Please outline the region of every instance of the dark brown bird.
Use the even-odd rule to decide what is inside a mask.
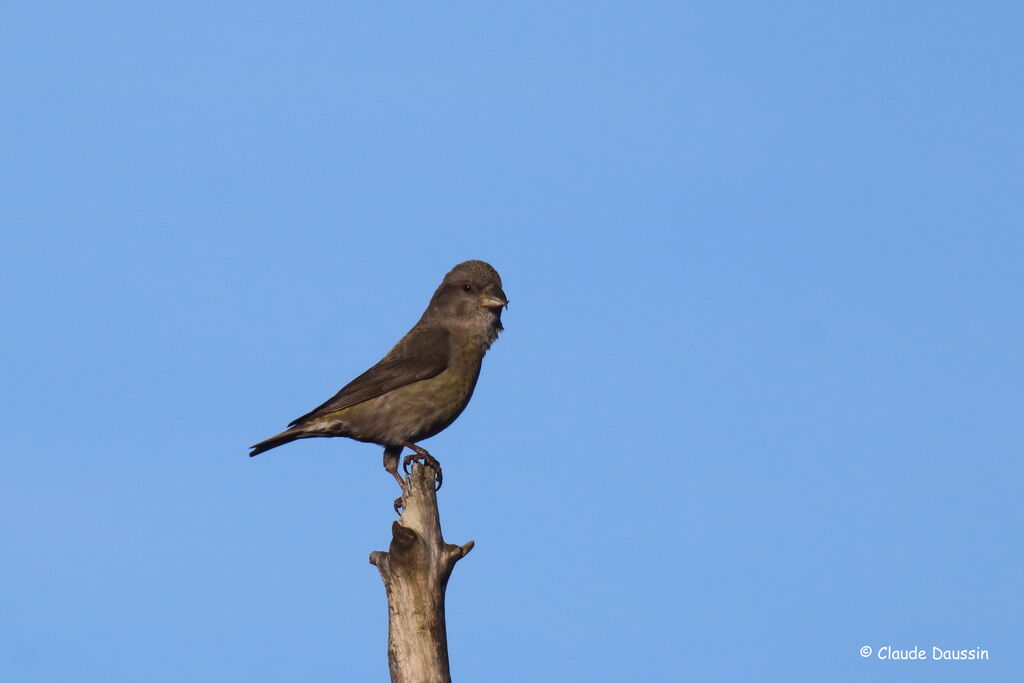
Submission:
[[[508,304],[498,272],[485,261],[471,260],[457,265],[446,275],[420,319],[398,343],[375,365],[343,387],[336,395],[312,411],[294,420],[287,430],[254,445],[249,455],[253,456],[296,439],[339,436],[384,445],[384,467],[403,486],[397,463],[403,447],[408,447],[437,471],[440,484],[440,464],[416,443],[435,435],[450,425],[466,407],[475,388],[484,355],[502,329],[501,312]],[[415,457],[409,455],[406,464]]]

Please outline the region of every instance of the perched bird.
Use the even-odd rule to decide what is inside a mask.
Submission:
[[[450,425],[467,406],[476,385],[483,357],[502,329],[501,311],[508,303],[499,274],[490,264],[479,260],[469,260],[457,265],[445,276],[420,319],[379,362],[346,385],[333,397],[312,411],[294,420],[287,430],[254,445],[249,455],[253,456],[297,439],[340,436],[384,446],[384,468],[403,486],[403,480],[398,471],[398,463],[403,447],[411,448],[419,457],[407,455],[404,465],[417,458],[435,468],[440,485],[440,464],[426,451],[415,443],[435,435]]]

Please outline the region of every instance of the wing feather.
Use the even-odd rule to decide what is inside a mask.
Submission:
[[[313,410],[291,422],[289,428],[327,414],[338,411],[377,397],[406,385],[438,375],[447,368],[449,353],[449,333],[442,328],[432,328],[411,332],[379,362],[347,384],[334,396]]]

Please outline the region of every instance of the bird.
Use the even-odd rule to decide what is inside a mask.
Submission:
[[[249,455],[254,456],[295,440],[316,437],[343,437],[384,446],[383,467],[404,488],[397,464],[404,447],[416,453],[406,457],[402,468],[407,470],[411,461],[421,461],[435,470],[436,486],[440,487],[442,473],[439,461],[417,443],[437,434],[452,424],[468,405],[476,385],[484,356],[503,329],[500,313],[509,306],[499,273],[488,262],[469,259],[454,266],[444,277],[419,320],[381,360],[340,389],[333,397],[290,423],[287,429],[252,446]]]

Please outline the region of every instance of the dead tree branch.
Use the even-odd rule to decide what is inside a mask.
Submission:
[[[404,508],[399,520],[392,524],[392,538],[389,551],[372,551],[369,561],[378,568],[386,589],[389,619],[388,658],[392,683],[450,683],[444,604],[446,586],[455,564],[473,548],[473,540],[461,546],[445,543],[441,533],[433,470],[416,462],[403,488]]]

